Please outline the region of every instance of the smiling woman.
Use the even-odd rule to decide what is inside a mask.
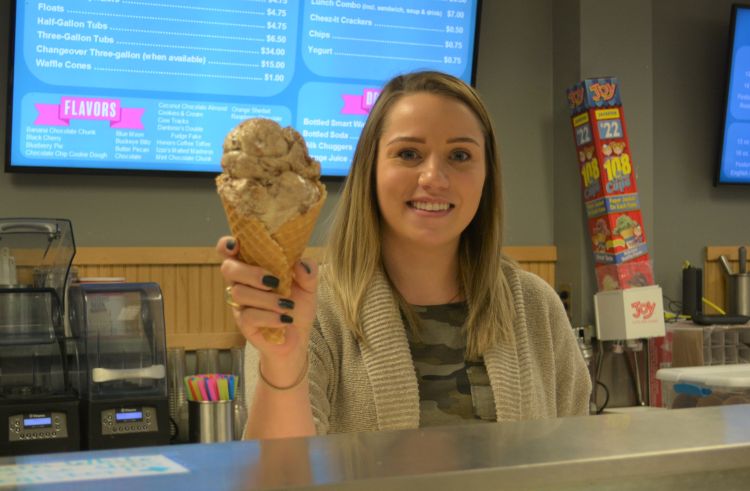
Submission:
[[[509,334],[506,327],[512,325],[513,303],[507,278],[498,272],[505,259],[496,252],[502,247],[502,207],[500,169],[491,119],[477,92],[459,79],[437,72],[418,72],[393,79],[382,91],[368,118],[357,147],[351,172],[340,201],[349,205],[339,207],[331,232],[328,260],[333,287],[339,297],[348,324],[358,336],[362,336],[360,317],[361,303],[368,285],[362,278],[372,278],[381,271],[392,288],[394,297],[412,330],[418,330],[419,320],[410,305],[437,305],[456,298],[467,301],[467,357],[476,358],[489,346]],[[448,210],[430,212],[427,208],[444,207]]]
[[[245,436],[265,438],[449,424],[548,418],[587,414],[591,381],[562,304],[553,289],[539,277],[524,271],[502,253],[502,211],[500,167],[491,120],[476,91],[457,78],[439,72],[418,72],[396,77],[386,84],[371,110],[356,147],[351,171],[339,200],[331,228],[324,268],[306,260],[297,268],[287,329],[291,334],[284,345],[270,346],[253,334],[277,317],[276,294],[264,285],[266,272],[233,260],[236,242],[229,238],[220,239],[217,249],[226,256],[221,272],[239,295],[233,295],[239,327],[256,349],[247,349],[246,392],[252,402]]]

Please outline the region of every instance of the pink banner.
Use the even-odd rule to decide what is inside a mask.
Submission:
[[[367,115],[374,104],[380,92],[380,89],[364,89],[362,95],[353,95],[343,94],[344,106],[341,111],[342,114],[353,115]]]
[[[127,129],[144,129],[144,127],[141,118],[145,111],[145,108],[121,108],[121,117],[119,121],[110,121],[110,128]]]
[[[90,120],[99,120],[110,121],[110,128],[129,129],[144,129],[141,118],[146,109],[140,108],[122,108],[119,99],[108,99],[73,97],[63,96],[58,104],[34,104],[38,112],[38,118],[34,121],[34,125],[59,126],[69,126],[71,119]]]
[[[59,110],[60,106],[57,104],[45,104],[37,103],[35,106],[38,112],[38,116],[33,125],[60,126],[69,126],[69,120],[59,119]]]

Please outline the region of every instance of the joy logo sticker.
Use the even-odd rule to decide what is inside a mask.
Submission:
[[[595,83],[590,85],[589,89],[592,93],[592,97],[593,101],[597,102],[601,100],[607,101],[613,98],[615,94],[616,90],[616,83]]]
[[[634,311],[632,315],[634,319],[642,318],[644,320],[649,319],[653,314],[655,310],[656,304],[655,302],[645,302],[637,301],[630,304]]]
[[[583,86],[579,86],[574,90],[568,91],[568,96],[570,107],[573,108],[577,107],[583,103],[584,95],[584,90]]]

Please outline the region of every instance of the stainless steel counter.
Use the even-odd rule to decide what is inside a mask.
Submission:
[[[190,490],[247,490],[283,488],[369,490],[499,490],[672,490],[750,490],[750,405],[596,416],[543,421],[353,434],[259,442],[253,441],[208,445],[184,445],[0,459],[0,466],[17,465],[0,469],[0,482],[13,469],[33,470],[27,465],[52,466],[64,462],[69,466],[116,457],[163,456],[188,470],[177,474],[60,483],[41,486],[23,486],[16,489],[142,491],[169,489]]]

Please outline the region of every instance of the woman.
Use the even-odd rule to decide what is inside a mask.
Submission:
[[[291,298],[282,299],[272,291],[275,279],[259,268],[230,259],[237,246],[231,237],[221,239],[216,248],[227,257],[221,271],[230,285],[237,324],[251,345],[246,379],[251,403],[246,436],[252,438],[298,436],[319,433],[418,427],[422,425],[489,420],[503,421],[587,414],[590,379],[561,303],[553,289],[500,254],[502,239],[502,209],[500,171],[491,119],[476,92],[458,78],[435,72],[418,72],[394,78],[385,85],[364,126],[331,229],[325,265],[319,272],[312,260],[295,264],[295,282]],[[257,328],[290,326],[284,345],[267,344]]]

